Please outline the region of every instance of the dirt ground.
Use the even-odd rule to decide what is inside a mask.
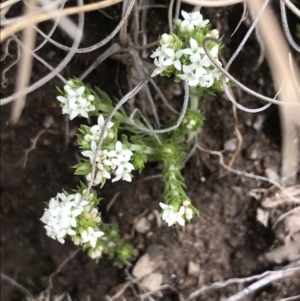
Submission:
[[[127,279],[137,261],[144,253],[158,260],[157,271],[163,275],[163,284],[169,285],[160,296],[152,296],[156,300],[173,301],[182,300],[201,287],[217,281],[249,276],[280,268],[286,261],[279,264],[267,261],[263,255],[274,248],[279,243],[270,225],[264,226],[256,219],[257,209],[261,204],[249,193],[254,189],[271,187],[267,184],[231,173],[221,176],[226,171],[220,166],[218,157],[197,150],[183,169],[188,194],[195,206],[200,212],[185,229],[168,227],[153,216],[163,198],[163,183],[161,178],[148,176],[160,175],[159,165],[151,164],[140,174],[136,174],[131,185],[125,182],[107,183],[99,193],[103,200],[100,206],[105,223],[117,223],[125,240],[132,244],[135,250],[135,256],[127,268],[115,267],[105,256],[97,264],[81,251],[69,261],[53,280],[52,295],[68,292],[73,300],[105,300],[106,295],[113,296]],[[58,79],[54,79],[28,96],[22,116],[14,127],[9,124],[11,104],[1,107],[1,271],[19,283],[35,296],[48,287],[48,277],[77,248],[69,240],[63,245],[47,237],[40,219],[46,202],[63,189],[70,191],[79,183],[80,177],[74,176],[72,167],[78,162],[78,150],[75,136],[78,125],[85,120],[76,119],[69,123],[70,130],[66,137],[66,120],[56,99],[55,85],[61,85]],[[268,170],[280,175],[281,153],[280,119],[277,106],[272,106],[267,110],[256,115],[238,111],[238,128],[243,138],[242,150],[234,162],[234,169],[265,176]],[[205,123],[199,137],[199,142],[203,147],[213,150],[222,150],[226,142],[233,143],[235,124],[232,105],[223,94],[205,99]],[[267,96],[274,97],[272,80],[266,59],[257,70],[253,71],[261,50],[253,34],[231,68],[232,74],[249,87]],[[228,60],[249,28],[244,23],[234,36],[230,37],[242,14],[242,6],[238,5],[224,9],[202,9],[203,14],[212,20],[213,25],[220,29],[225,47],[221,55]],[[126,67],[119,61],[109,58],[85,79],[85,84],[98,86],[112,97],[119,98],[128,91]],[[85,38],[81,46],[91,45],[107,36],[118,23],[121,5],[105,9],[114,19],[110,19],[98,12],[86,14]],[[259,290],[251,301],[275,301],[281,298],[300,294],[300,273]],[[153,41],[167,29],[167,8],[152,8],[148,12],[149,41]],[[79,76],[108,46],[87,54],[77,54],[63,72],[64,76]],[[213,289],[194,300],[217,301],[231,296],[243,287],[232,285],[226,288]],[[48,43],[37,53],[54,66],[65,56],[65,52]],[[24,294],[6,281],[1,281],[1,301],[24,300]],[[157,83],[173,104],[180,102],[181,96],[174,96],[174,90],[182,89],[168,79],[156,78]],[[13,94],[16,68],[12,68],[7,75],[8,80],[7,87],[1,90],[1,97]],[[263,106],[263,102],[241,92],[239,100],[243,105],[253,108]],[[150,229],[142,234],[135,231],[136,222],[143,217],[150,219]],[[35,63],[31,79],[32,83],[49,72],[42,65]],[[136,296],[141,293],[138,287],[127,290],[124,295],[127,300],[141,300]],[[71,42],[58,30],[52,38],[62,43]],[[224,153],[225,163],[229,162],[234,152],[229,150]],[[39,133],[35,148],[29,152],[26,161],[26,153]],[[189,267],[193,263],[200,269],[195,274],[191,273]],[[52,23],[45,23],[40,26],[45,32]],[[109,202],[118,194],[114,202]],[[168,1],[159,1],[164,5]]]

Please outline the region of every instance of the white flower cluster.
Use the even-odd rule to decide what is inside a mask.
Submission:
[[[190,86],[194,87],[198,86],[207,88],[212,86],[215,80],[216,79],[220,79],[222,73],[215,67],[206,54],[203,47],[199,45],[196,39],[191,36],[187,44],[183,43],[183,49],[178,48],[182,46],[175,39],[173,35],[163,34],[160,40],[160,46],[151,56],[154,60],[154,64],[157,68],[152,72],[152,77],[165,72],[170,72],[177,70],[177,77],[182,80],[187,81]],[[208,24],[209,20],[204,20],[200,12],[188,13],[182,11],[182,14],[185,20],[183,21],[179,20],[175,21],[180,25],[180,31],[193,31],[195,27],[199,28],[204,27]],[[219,45],[215,45],[210,51],[211,55],[215,58],[219,65],[222,65],[218,58]],[[207,35],[217,38],[219,37],[219,33],[216,29],[211,31]]]
[[[94,102],[95,98],[93,95],[84,95],[85,90],[84,86],[77,87],[75,82],[73,80],[69,80],[65,86],[64,85],[65,96],[58,96],[57,98],[63,105],[63,114],[69,114],[71,120],[80,115],[83,117],[88,118],[88,113],[95,110]]]
[[[180,31],[184,32],[185,31],[190,32],[192,31],[197,27],[201,28],[206,26],[209,22],[209,20],[203,20],[203,16],[201,15],[200,11],[189,13],[186,12],[182,10],[181,13],[184,19],[183,21],[179,19],[175,22],[180,26]]]
[[[190,220],[192,219],[193,215],[193,210],[187,206],[191,205],[190,204],[190,201],[186,200],[188,201],[183,202],[183,204],[179,209],[177,212],[174,207],[174,206],[161,203],[159,204],[162,209],[163,209],[162,214],[162,219],[170,226],[175,225],[173,224],[177,223],[182,226],[185,226],[185,220],[191,221]]]
[[[64,239],[66,235],[70,235],[76,245],[89,243],[91,247],[91,252],[94,251],[100,256],[96,248],[97,240],[98,238],[103,236],[105,232],[99,231],[97,227],[91,227],[92,224],[96,225],[101,222],[101,219],[96,208],[92,208],[89,204],[89,202],[82,198],[82,194],[79,193],[67,195],[63,193],[58,193],[56,197],[51,199],[49,203],[49,207],[45,210],[44,214],[40,220],[47,225],[44,226],[47,231],[47,235],[54,239],[56,239],[61,243],[65,243]],[[80,223],[80,230],[77,228]]]
[[[63,193],[58,193],[56,198],[51,198],[49,204],[49,208],[45,209],[44,215],[42,216],[41,221],[47,225],[44,226],[47,232],[47,235],[54,239],[57,239],[60,243],[64,243],[64,238],[67,234],[71,236],[76,235],[75,231],[77,224],[76,217],[80,215],[83,212],[84,208],[88,203],[86,200],[82,200],[82,195],[78,193],[75,194],[71,194],[67,196]]]
[[[88,142],[95,141],[99,141],[100,137],[100,135],[104,126],[105,121],[103,116],[100,114],[97,121],[98,124],[95,125],[90,128],[90,133],[85,135],[84,138],[84,140]],[[114,137],[114,133],[111,130],[114,124],[113,122],[109,122],[108,125],[108,129],[105,131],[104,136],[104,140],[107,136],[108,137],[111,139],[115,138]]]
[[[134,166],[130,162],[131,156],[133,155],[132,151],[125,148],[123,144],[118,140],[115,145],[115,149],[110,151],[106,150],[99,150],[96,160],[97,164],[96,174],[93,185],[98,185],[102,182],[103,178],[110,179],[111,177],[111,173],[113,173],[117,176],[111,181],[114,182],[122,179],[126,181],[131,182],[132,178],[131,175],[131,171],[134,170]],[[91,163],[93,163],[97,147],[96,142],[93,140],[91,143],[91,150],[83,151],[82,155],[89,158]],[[91,172],[87,176],[87,180],[91,182]]]

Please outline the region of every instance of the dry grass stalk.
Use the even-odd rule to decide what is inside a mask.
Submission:
[[[124,0],[107,0],[105,1],[100,1],[95,3],[79,6],[69,8],[61,10],[57,10],[50,13],[45,13],[33,16],[34,17],[27,17],[24,19],[1,30],[0,35],[0,42],[2,42],[7,38],[17,32],[23,29],[32,24],[36,24],[42,22],[58,17],[63,16],[75,14],[82,12],[86,12],[95,10],[100,9],[114,5],[123,1]]]

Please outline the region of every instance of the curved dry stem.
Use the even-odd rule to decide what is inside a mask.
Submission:
[[[280,0],[283,1],[288,8],[299,18],[300,18],[300,10],[289,0]]]
[[[213,0],[215,1],[209,0],[183,0],[181,1],[195,6],[216,7],[220,7],[225,6],[232,5],[244,2],[244,0]]]
[[[13,61],[6,67],[2,70],[2,75],[1,73],[2,80],[1,84],[2,88],[4,88],[6,87],[7,79],[5,75],[7,71],[8,72],[20,59],[20,55],[21,51],[20,46],[17,42],[17,56],[15,60]],[[4,60],[6,56],[5,56],[3,60]]]
[[[291,70],[289,67],[289,51],[288,46],[282,33],[272,9],[268,7],[265,12],[264,15],[259,24],[260,30],[265,43],[268,54],[269,63],[275,84],[278,88],[282,81],[283,90],[279,97],[284,100],[284,104],[291,104],[296,101],[300,106],[300,94],[294,82],[294,78]],[[292,185],[295,183],[298,163],[299,162],[297,145],[293,142],[296,136],[296,130],[295,125],[291,116],[296,116],[292,107],[285,105],[280,107],[282,138],[282,160],[281,175],[285,178],[288,185]],[[257,0],[247,0],[251,10],[258,14],[261,8],[261,3]],[[300,82],[299,70],[295,69],[296,82]],[[272,28],[272,35],[270,32],[269,28]]]
[[[133,110],[132,114],[136,115],[134,114],[138,113],[139,113],[139,114],[142,118],[144,122],[148,127],[149,129],[153,130],[153,128],[149,121],[147,119],[138,108],[137,108]],[[153,133],[154,136],[160,145],[162,145],[162,142],[161,141],[157,135],[158,134]]]
[[[73,7],[62,10],[59,10],[34,16],[35,17],[27,17],[15,24],[13,24],[1,30],[0,35],[0,42],[3,42],[7,38],[13,34],[25,28],[30,25],[35,24],[46,21],[53,18],[63,16],[86,12],[108,7],[123,1],[121,0],[106,0],[104,1],[98,1],[100,2],[90,4]]]
[[[56,68],[53,67],[42,58],[39,56],[33,51],[31,51],[31,55],[37,60],[47,67],[50,70],[54,72]],[[26,46],[16,37],[18,36],[13,35],[12,37],[16,42],[18,46],[19,48],[20,46],[24,48]],[[67,81],[60,73],[58,73],[54,76],[56,76],[64,83],[68,82]]]
[[[294,40],[290,32],[288,23],[287,18],[285,6],[284,1],[281,0],[280,2],[281,16],[282,23],[284,32],[287,39],[292,48],[298,52],[300,52],[300,48]]]
[[[79,77],[79,79],[83,81],[93,70],[109,57],[114,54],[120,51],[121,49],[120,45],[116,43],[112,45],[102,54],[90,65],[88,69],[83,72]]]
[[[19,94],[18,95],[13,104],[10,119],[11,124],[16,124],[20,117],[22,112],[25,105],[26,97],[26,93],[23,92],[26,87],[28,86],[31,74],[33,57],[32,58],[31,52],[34,48],[35,43],[36,39],[36,32],[33,26],[29,26],[23,31],[22,39],[25,45],[23,49],[23,53],[18,64],[18,69],[16,79],[15,91]],[[30,5],[26,7],[25,14],[32,17],[35,13],[36,7],[35,9],[36,0],[30,0]]]
[[[120,22],[117,26],[106,38],[95,44],[91,46],[83,48],[78,48],[75,53],[85,53],[93,51],[103,46],[109,42],[119,31],[124,25],[126,22],[132,10],[135,0],[131,0],[126,8],[125,13]],[[66,51],[70,51],[70,47],[64,45],[53,40],[54,39],[49,38],[48,41],[57,47],[61,49]],[[43,35],[44,39],[45,38],[47,36]]]
[[[243,4],[243,12],[240,20],[232,34],[231,33],[230,38],[234,35],[242,23],[246,18],[247,14],[247,6],[245,2]]]
[[[133,111],[131,115],[130,116],[131,122],[135,127],[143,132],[153,134],[160,134],[164,133],[169,132],[178,128],[182,121],[185,115],[188,104],[189,98],[189,91],[188,84],[189,83],[185,82],[185,92],[184,101],[183,105],[182,110],[178,119],[175,125],[165,129],[154,130],[150,129],[140,126],[134,121],[134,116],[135,118],[136,111]]]
[[[300,271],[300,267],[294,267],[296,268],[285,269],[287,270],[275,271],[271,273],[270,273],[265,277],[245,288],[243,290],[227,299],[224,301],[237,301],[244,300],[250,295],[251,295],[258,290],[270,284],[274,281],[288,277],[294,274],[295,273]]]
[[[91,180],[89,183],[85,193],[83,196],[83,198],[90,193],[90,191],[93,185],[95,175],[96,167],[96,159],[103,141],[105,133],[107,130],[109,123],[114,115],[127,101],[138,93],[149,81],[151,77],[153,70],[151,70],[146,77],[142,79],[136,87],[125,95],[114,108],[105,121],[105,122],[102,129],[97,147],[93,161],[92,166],[91,176]]]
[[[56,76],[58,76],[59,72],[67,65],[74,55],[75,51],[78,47],[82,37],[84,22],[84,15],[83,13],[79,13],[78,26],[78,30],[76,38],[74,40],[72,47],[65,58],[63,60],[55,69],[43,78],[37,82],[26,89],[23,93],[27,94],[31,92],[40,87],[46,83],[51,79]],[[19,93],[10,96],[2,99],[0,101],[2,106],[3,105],[8,103],[15,99],[18,95]],[[79,6],[82,5],[82,0],[78,0],[79,4]]]
[[[257,109],[246,111],[253,113],[262,111],[262,110],[267,108],[272,103],[282,105],[294,106],[298,106],[300,105],[298,101],[285,103],[285,102],[270,98],[260,94],[250,89],[237,80],[221,66],[218,63],[212,56],[207,48],[207,43],[211,41],[218,43],[220,43],[221,42],[212,37],[206,37],[203,41],[203,47],[207,55],[215,66],[223,73],[225,77],[229,78],[232,82],[248,93],[262,100],[269,102],[269,104],[259,109]],[[248,109],[235,102],[235,105],[243,110],[248,110]]]
[[[171,0],[169,4],[168,13],[168,17],[169,31],[172,32],[173,30],[173,21],[172,14],[173,16],[173,11],[174,1],[176,0]]]
[[[6,281],[8,282],[14,287],[23,293],[23,294],[33,298],[33,295],[24,287],[15,281],[15,280],[8,276],[2,273],[0,275],[1,275],[1,279]]]

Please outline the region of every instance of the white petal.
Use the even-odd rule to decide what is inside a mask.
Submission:
[[[80,96],[84,93],[85,89],[85,88],[86,87],[82,86],[76,90],[78,96],[79,94]]]
[[[169,66],[173,65],[173,61],[174,63],[173,59],[169,58],[170,59],[165,60],[163,64],[163,65],[168,67]]]
[[[186,12],[182,10],[181,13],[184,19],[186,20],[190,19],[190,17],[189,13]]]
[[[181,62],[178,60],[177,59],[174,63],[175,68],[180,71],[181,69]]]
[[[192,38],[190,38],[190,41],[191,49],[196,50],[198,48],[198,44],[196,40]]]
[[[66,98],[62,96],[57,96],[57,100],[58,100],[63,103],[66,103],[67,102],[67,98]]]
[[[128,182],[132,182],[132,179],[129,173],[125,173],[124,175],[123,173],[122,179]]]

